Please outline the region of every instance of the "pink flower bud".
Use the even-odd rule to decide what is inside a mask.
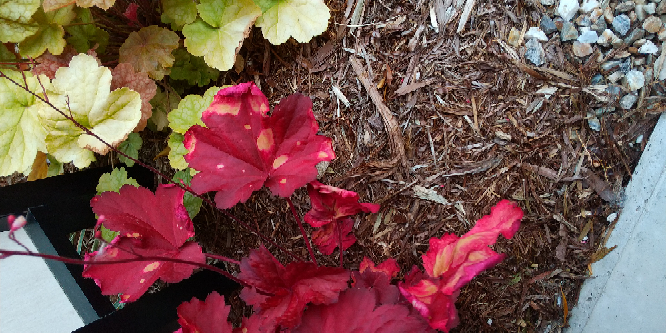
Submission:
[[[27,224],[27,221],[24,216],[20,216],[16,217],[12,215],[11,215],[9,216],[8,217],[8,222],[10,229],[10,233],[12,233],[20,229]]]

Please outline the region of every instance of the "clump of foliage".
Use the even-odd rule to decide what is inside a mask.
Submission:
[[[172,178],[150,168],[172,184],[160,185],[155,192],[139,186],[122,167],[102,176],[90,206],[98,217],[95,236],[104,245],[81,261],[33,253],[0,250],[0,257],[24,254],[85,265],[83,276],[94,279],[105,295],[121,294],[121,303],[137,301],[155,281],[177,282],[189,277],[198,266],[213,270],[242,284],[241,298],[255,310],[237,329],[227,322],[229,307],[217,293],[179,305],[178,312],[182,332],[271,332],[289,330],[296,332],[424,332],[436,329],[447,331],[459,323],[454,303],[462,287],[476,275],[500,262],[505,257],[489,248],[500,234],[509,239],[518,231],[523,212],[514,204],[503,199],[463,237],[450,234],[430,239],[430,248],[423,257],[423,269],[414,266],[401,282],[391,283],[401,270],[393,258],[377,266],[366,257],[357,271],[343,268],[343,254],[356,240],[353,217],[362,213],[376,213],[381,207],[372,203],[362,203],[359,194],[318,182],[316,164],[336,158],[331,139],[319,133],[310,98],[298,93],[285,98],[271,110],[267,98],[252,82],[222,87],[215,86],[219,73],[233,67],[238,52],[253,25],[259,27],[267,41],[278,45],[292,37],[302,43],[325,31],[331,14],[322,0],[161,0],[155,14],[153,7],[125,0],[7,0],[0,10],[0,56],[0,176],[43,170],[36,179],[61,172],[64,162],[85,169],[99,156],[114,151],[127,166],[146,164],[138,160],[142,131],[170,129],[168,159],[176,173]],[[304,260],[227,211],[263,187],[286,200],[301,231],[311,259]],[[218,209],[273,248],[284,252],[292,261],[283,264],[264,246],[254,249],[240,262],[204,251],[196,241],[192,220],[204,202]],[[306,186],[312,208],[303,219],[316,230],[308,236],[290,198],[295,190]],[[310,239],[324,256],[339,252],[339,267],[319,266]],[[240,265],[237,277],[205,263],[209,257]],[[110,46],[117,28],[108,24],[118,21],[125,31],[125,40],[115,48]],[[25,224],[25,219],[10,217],[10,236]],[[194,87],[207,89],[203,94],[178,95]],[[202,195],[215,191],[214,202]]]

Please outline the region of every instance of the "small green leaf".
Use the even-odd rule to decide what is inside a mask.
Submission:
[[[40,7],[40,0],[5,0],[0,2],[0,42],[4,42],[17,43],[22,41],[27,37],[37,32],[38,28],[36,24],[31,21],[31,17]]]
[[[119,235],[120,233],[116,231],[113,231],[107,228],[102,224],[103,225],[100,225],[101,236],[104,241],[108,243],[109,243]]]
[[[41,7],[33,16],[32,21],[39,27],[36,33],[28,37],[19,43],[20,54],[25,57],[31,57],[35,58],[41,55],[48,49],[51,54],[56,55],[61,55],[66,45],[64,37],[65,31],[62,26],[70,23],[75,17],[74,6],[70,5],[47,13],[45,13]]]
[[[186,192],[183,199],[183,203],[191,219],[192,219],[199,213],[203,200],[200,198],[195,196],[188,192]],[[188,169],[177,171],[173,177],[173,181],[178,182],[183,181],[186,185],[190,186],[192,178],[191,171],[188,167]]]
[[[135,159],[138,159],[138,153],[142,145],[142,139],[138,133],[130,133],[127,139],[119,145],[118,149],[122,152]],[[132,167],[135,163],[134,161],[123,156],[119,155],[120,162],[125,163],[128,167]]]
[[[127,173],[124,167],[119,168],[114,168],[111,173],[105,173],[101,176],[98,184],[96,188],[98,195],[104,192],[111,191],[118,192],[122,186],[128,184],[139,188],[139,185],[136,180],[132,178],[128,178]]]
[[[259,5],[262,7],[263,15],[257,19],[255,25],[261,28],[264,37],[270,42],[275,45],[282,44],[292,37],[301,43],[309,42],[313,37],[321,34],[327,29],[330,16],[330,12],[323,0],[283,0],[277,1],[261,0]],[[272,4],[270,8],[266,9],[264,8]]]
[[[167,116],[173,109],[177,108],[179,103],[181,100],[180,96],[174,92],[170,91],[164,91],[158,87],[156,94],[150,102],[153,107],[153,113],[149,121],[149,125],[152,121],[156,131],[161,131],[168,126],[169,122]]]
[[[85,53],[97,44],[99,45],[95,50],[99,55],[104,53],[109,40],[109,34],[104,30],[96,26],[94,23],[90,9],[77,7],[75,10],[77,17],[72,23],[78,23],[81,25],[72,25],[65,27],[65,31],[70,35],[66,40],[71,45],[80,53]]]
[[[187,80],[189,85],[197,85],[201,87],[209,84],[211,80],[217,80],[219,74],[218,70],[207,66],[203,58],[199,57],[193,56],[183,48],[180,48],[173,52],[176,59],[171,71],[170,78],[176,80]]]
[[[191,126],[196,125],[205,126],[201,119],[202,114],[212,102],[214,97],[221,88],[219,87],[211,87],[205,92],[203,96],[195,95],[188,95],[182,100],[180,102],[177,109],[172,110],[168,115],[169,125],[176,133],[184,134]]]
[[[189,164],[185,161],[184,157],[188,152],[183,143],[184,137],[183,135],[178,133],[172,132],[168,140],[168,145],[170,149],[168,157],[171,165],[174,169],[181,170],[188,168]]]
[[[59,162],[56,158],[52,156],[47,154],[47,159],[49,164],[47,173],[47,177],[55,176],[60,175],[64,173],[64,169],[63,164]]]
[[[166,24],[171,24],[172,30],[181,31],[184,25],[194,22],[197,16],[197,12],[196,3],[191,0],[162,0],[163,14],[162,12],[161,21]]]

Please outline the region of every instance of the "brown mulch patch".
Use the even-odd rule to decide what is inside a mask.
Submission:
[[[360,193],[363,202],[381,203],[380,213],[357,217],[354,233],[359,241],[343,254],[346,268],[356,268],[365,255],[377,262],[396,257],[404,274],[414,265],[419,265],[431,239],[447,233],[464,234],[501,199],[515,200],[526,213],[520,230],[511,241],[500,237],[493,250],[508,255],[502,263],[478,276],[463,288],[456,304],[461,324],[452,332],[553,331],[566,323],[565,313],[576,303],[581,283],[592,274],[587,268],[613,227],[606,217],[620,208],[622,187],[626,185],[658,117],[641,108],[630,112],[617,111],[602,117],[601,133],[589,130],[586,113],[601,106],[617,106],[617,101],[585,88],[600,66],[594,59],[584,63],[556,41],[546,45],[548,65],[538,69],[525,63],[520,53],[504,43],[511,27],[536,26],[542,10],[519,1],[476,1],[463,31],[458,32],[459,12],[447,25],[438,24],[439,33],[431,27],[429,1],[327,1],[333,17],[327,33],[304,45],[291,40],[280,46],[269,45],[255,28],[240,50],[244,66],[222,74],[217,85],[256,81],[272,104],[298,91],[311,97],[321,133],[333,138],[337,157],[325,170],[319,181]],[[286,204],[264,189],[230,212],[303,257],[308,257],[303,239]],[[233,223],[216,209],[204,205],[195,220],[198,241],[209,251],[239,259],[261,244],[259,239]],[[152,159],[167,146],[167,134],[144,131],[141,159],[171,174],[167,158]],[[310,208],[306,192],[302,188],[291,197],[302,215]],[[415,192],[425,187],[447,199],[443,204],[419,198]],[[334,266],[338,264],[337,252],[332,256],[317,255],[319,263]],[[20,180],[15,176],[0,180],[0,187]],[[557,88],[551,96],[536,92],[545,87]],[[118,163],[114,156],[102,158],[99,164]],[[268,248],[285,263],[289,262],[283,252]],[[249,315],[247,308],[236,308],[234,315]],[[653,88],[664,89],[659,82]]]

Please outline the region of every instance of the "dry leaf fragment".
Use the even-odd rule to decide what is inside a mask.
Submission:
[[[435,190],[418,185],[413,186],[414,196],[424,200],[428,200],[445,205],[450,205],[450,202],[438,193]]]
[[[32,170],[28,176],[28,181],[32,181],[46,178],[48,173],[47,155],[40,151],[38,151],[35,159],[32,166]]]

